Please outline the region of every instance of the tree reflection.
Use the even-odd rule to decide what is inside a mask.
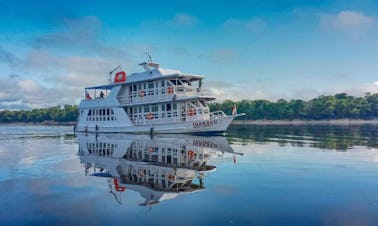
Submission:
[[[232,125],[227,132],[227,136],[230,142],[233,143],[238,142],[242,144],[253,143],[260,143],[275,142],[282,146],[291,145],[301,147],[305,146],[326,149],[331,149],[340,151],[344,151],[359,146],[364,146],[372,148],[378,148],[378,125],[360,125],[346,126],[312,125]]]

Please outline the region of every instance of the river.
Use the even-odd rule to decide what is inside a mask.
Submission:
[[[224,136],[159,135],[155,136],[123,134],[74,134],[70,126],[11,125],[7,126],[1,125],[0,133],[0,225],[268,225],[369,225],[378,226],[378,125],[334,126],[305,125],[291,126],[232,125]]]

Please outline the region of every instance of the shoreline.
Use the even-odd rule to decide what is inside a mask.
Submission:
[[[363,125],[367,124],[374,125],[378,125],[378,119],[365,120],[363,119],[334,119],[330,120],[234,120],[230,123],[233,125],[345,125],[343,126],[352,125]],[[77,122],[75,121],[65,122],[47,121],[42,122],[0,122],[0,125],[53,125],[70,126],[74,126]]]
[[[61,122],[49,121],[46,121],[42,122],[10,122],[4,123],[6,122],[0,122],[0,125],[56,125],[63,126],[61,125],[68,126],[73,126],[77,123],[76,121],[70,122]]]
[[[330,120],[236,120],[232,121],[231,125],[341,125],[345,126],[352,125],[363,125],[367,124],[374,125],[378,125],[378,119],[367,120],[361,119],[334,119]]]

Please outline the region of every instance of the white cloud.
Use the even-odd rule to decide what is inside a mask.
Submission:
[[[321,27],[329,31],[344,32],[359,33],[367,31],[373,29],[377,23],[377,17],[369,16],[359,12],[351,11],[342,11],[336,14],[324,14],[320,15],[320,23]]]
[[[373,84],[378,87],[378,81],[375,81]]]
[[[177,26],[192,26],[197,24],[198,23],[198,19],[195,17],[188,14],[176,14],[174,18],[172,18],[169,22],[170,25]]]
[[[216,50],[211,51],[209,56],[211,60],[217,63],[229,63],[235,61],[237,57],[237,53],[233,50],[229,49],[216,49]]]
[[[231,18],[227,20],[226,20],[223,25],[223,28],[228,31],[237,31],[237,30],[241,31],[245,31],[253,33],[256,33],[261,31],[266,28],[266,25],[265,21],[260,18],[240,19]]]
[[[207,92],[206,94],[216,97],[216,102],[221,102],[227,99],[232,100],[238,101],[243,100],[261,99],[274,100],[281,98],[276,95],[269,94],[259,90],[254,90],[250,88],[250,84],[245,82],[237,82],[233,84],[221,81],[215,80],[205,81],[204,88]]]

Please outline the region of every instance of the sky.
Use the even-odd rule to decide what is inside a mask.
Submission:
[[[154,60],[164,68],[177,69],[187,73],[205,75],[204,88],[219,100],[265,99],[275,101],[281,98],[307,100],[322,95],[331,95],[343,92],[356,96],[364,96],[365,92],[378,93],[378,0],[333,0],[315,1],[221,0],[217,1],[189,0],[165,1],[130,1],[126,0],[114,1],[77,1],[0,0],[0,109],[33,109],[68,104],[77,104],[84,95],[84,87],[106,84],[109,72],[119,64],[129,74],[144,70],[137,64],[147,60],[145,53],[149,52]]]

